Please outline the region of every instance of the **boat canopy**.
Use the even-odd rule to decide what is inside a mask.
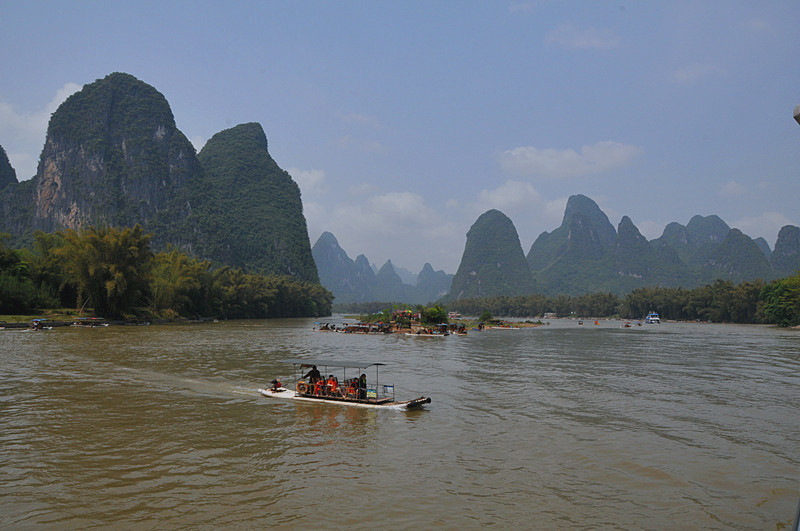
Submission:
[[[386,364],[379,362],[367,362],[345,361],[316,360],[310,359],[285,359],[281,362],[299,365],[310,366],[315,365],[321,367],[355,368],[367,368],[373,366],[380,366]]]

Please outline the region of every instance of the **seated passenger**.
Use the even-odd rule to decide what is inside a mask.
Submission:
[[[347,381],[347,391],[346,395],[350,398],[356,398],[358,394],[358,378],[352,378]]]
[[[335,375],[330,375],[327,381],[327,391],[330,396],[339,396],[338,381],[334,376]]]

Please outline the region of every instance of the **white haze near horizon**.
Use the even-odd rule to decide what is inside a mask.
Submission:
[[[426,262],[451,274],[457,269],[471,224],[487,209],[498,208],[515,222],[525,254],[539,234],[559,226],[568,196],[582,193],[596,201],[615,226],[627,214],[649,240],[659,236],[668,222],[687,223],[692,216],[714,214],[754,238],[763,236],[772,248],[781,225],[800,225],[797,199],[800,195],[800,130],[791,113],[800,100],[800,70],[793,67],[800,40],[793,23],[800,18],[800,4],[730,1],[652,3],[515,1],[469,4],[453,1],[419,4],[354,2],[241,2],[232,6],[179,0],[174,2],[113,3],[19,2],[0,6],[0,38],[5,76],[0,80],[0,141],[21,181],[34,176],[50,114],[79,87],[115,71],[128,72],[162,92],[169,101],[179,128],[198,150],[216,132],[243,122],[259,121],[269,138],[271,155],[300,185],[312,246],[323,231],[331,231],[351,258],[363,253],[378,267],[391,258],[394,265],[418,272]]]

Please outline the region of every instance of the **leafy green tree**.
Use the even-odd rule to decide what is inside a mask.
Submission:
[[[63,232],[51,233],[45,233],[41,231],[36,231],[33,236],[33,247],[21,250],[30,266],[30,278],[42,290],[58,300],[52,307],[76,307],[77,287],[67,276],[64,270],[63,261],[57,250],[66,243]]]
[[[422,316],[422,322],[426,324],[434,324],[447,323],[448,319],[447,310],[438,304],[431,307],[423,308],[421,312]]]
[[[202,313],[200,302],[201,298],[201,283],[203,275],[207,274],[209,263],[196,260],[175,249],[156,254],[153,261],[149,291],[151,309],[157,313],[188,316]]]
[[[90,228],[79,231],[67,230],[64,235],[65,245],[57,250],[64,262],[64,268],[68,276],[78,287],[79,302],[83,303],[90,302],[98,314],[110,317],[120,317],[124,312],[132,310],[147,286],[149,278],[152,255],[149,244],[150,235],[144,234],[141,226],[137,225],[133,228]]]
[[[762,292],[761,297],[763,301],[763,311],[767,320],[780,326],[795,326],[800,324],[800,274],[783,279],[774,281],[765,286]]]
[[[0,237],[0,313],[9,314],[29,314],[38,308],[54,306],[56,302],[47,290],[38,285],[32,278],[29,263],[23,258],[24,253],[6,247],[5,242],[9,237],[3,233]]]

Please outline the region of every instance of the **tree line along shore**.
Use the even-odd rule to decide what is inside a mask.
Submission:
[[[216,317],[222,319],[318,316],[330,315],[333,295],[319,284],[298,280],[289,276],[250,273],[228,266],[216,266],[208,261],[198,259],[176,249],[168,249],[155,254],[150,247],[151,234],[146,234],[140,225],[129,228],[94,228],[59,231],[52,233],[36,232],[30,248],[12,249],[4,245],[8,238],[0,236],[0,315],[42,315],[48,308],[52,313],[71,314],[65,321],[73,321],[72,315],[91,316],[117,321]]]
[[[7,238],[0,236],[0,315],[35,315],[72,324],[78,317],[93,316],[115,322],[187,320],[213,317],[223,319],[289,317],[321,317],[331,315],[331,311],[364,314],[385,314],[414,308],[426,314],[426,322],[447,322],[448,309],[467,315],[481,315],[484,311],[499,317],[542,317],[546,314],[565,317],[640,319],[652,310],[669,320],[769,324],[784,326],[800,326],[800,273],[770,282],[758,280],[739,283],[721,280],[693,289],[657,287],[638,288],[623,296],[607,292],[588,293],[580,296],[547,296],[539,294],[451,300],[447,308],[439,304],[427,307],[375,302],[333,306],[333,295],[321,285],[283,276],[252,273],[194,258],[176,249],[153,253],[150,247],[150,236],[138,224],[132,228],[90,228],[49,233],[36,232],[30,248],[12,249],[5,245]]]
[[[547,296],[540,294],[459,299],[449,303],[447,309],[464,315],[479,316],[486,312],[496,317],[529,318],[544,318],[547,314],[560,318],[613,318],[639,320],[652,311],[659,313],[664,320],[752,324],[772,324],[784,327],[797,327],[800,323],[800,272],[792,276],[768,282],[757,280],[737,284],[726,280],[718,280],[710,284],[693,289],[656,287],[638,288],[623,296],[607,292],[588,293],[580,296]],[[371,319],[393,311],[407,309],[421,311],[424,307],[382,302],[333,305],[334,312],[364,315]]]

